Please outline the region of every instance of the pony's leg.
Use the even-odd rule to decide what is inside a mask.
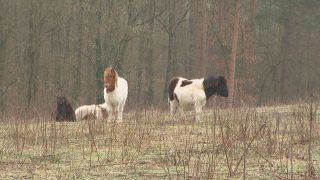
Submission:
[[[118,111],[118,120],[119,122],[123,122],[122,112],[120,111]]]
[[[196,121],[199,121],[200,119],[200,117],[199,117],[202,111],[202,107],[201,103],[197,102],[195,102],[195,113]]]
[[[120,105],[119,108],[118,113],[119,113],[118,117],[119,115],[119,119],[122,123],[123,119],[123,111],[125,106],[126,100],[125,102],[125,98]]]
[[[108,116],[107,121],[113,124],[116,123],[116,113],[115,109],[111,108],[110,109],[109,113],[108,111]]]
[[[169,102],[170,106],[170,119],[173,119],[173,121],[177,110],[179,107],[178,101],[177,103],[174,99],[174,101],[171,101]]]
[[[102,114],[102,110],[100,109],[96,109],[96,119],[98,120],[102,120],[103,119]]]
[[[119,122],[123,122],[123,113],[124,105],[122,104],[118,107],[117,114],[117,121]]]
[[[184,110],[183,107],[179,106],[178,111],[179,109],[179,113],[183,120],[187,120],[187,115]]]
[[[170,103],[170,113],[171,115],[175,114],[177,109],[178,109],[179,105],[175,100],[173,101],[168,102]]]
[[[113,122],[116,120],[116,110],[112,107],[110,108],[108,113],[109,113],[108,117],[108,121]]]
[[[117,119],[117,110],[115,109],[113,109],[113,119],[116,123]]]

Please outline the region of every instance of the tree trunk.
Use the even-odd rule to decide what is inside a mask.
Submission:
[[[218,15],[219,27],[219,36],[221,37],[219,37],[221,42],[224,43],[225,43],[225,27],[224,12],[224,1],[226,0],[219,0],[218,9],[219,7],[218,11]]]
[[[291,11],[292,11],[291,8],[293,7],[289,7],[286,14],[284,16],[284,28],[282,37],[281,42],[281,47],[280,54],[281,58],[280,77],[280,88],[279,92],[280,92],[279,96],[281,101],[287,100],[286,99],[287,87],[288,66],[288,62],[290,58],[290,49],[291,47],[290,42],[291,44],[290,39],[294,30],[293,29],[294,27],[293,22],[294,24],[293,17]]]
[[[137,83],[136,91],[137,89],[136,97],[136,101],[137,103],[141,103],[141,94],[144,94],[144,92],[142,92],[142,86],[143,80],[142,80],[145,62],[145,47],[146,49],[145,43],[145,39],[144,32],[141,32],[140,36],[139,47],[139,60],[137,64]]]
[[[175,7],[175,1],[171,0],[168,0],[169,7],[168,8],[169,17],[168,32],[168,55],[166,72],[165,81],[165,85],[163,97],[163,100],[166,101],[168,96],[167,94],[168,90],[167,91],[169,81],[171,77],[176,70],[176,46],[175,31],[174,27],[175,21],[175,11],[174,13]]]
[[[247,49],[248,55],[249,56],[245,57],[249,63],[253,63],[256,59],[255,48],[255,39],[254,22],[254,18],[256,14],[256,0],[251,0],[250,3],[250,14],[249,21],[247,25],[248,27],[248,39],[247,37],[248,44]]]
[[[123,73],[123,66],[125,58],[125,54],[127,50],[128,44],[130,40],[129,28],[135,25],[136,21],[136,16],[134,13],[135,9],[133,0],[129,0],[128,6],[127,8],[129,16],[128,19],[128,23],[127,25],[129,26],[126,30],[123,37],[120,42],[119,45],[115,63],[115,66],[118,71],[119,75]]]
[[[41,31],[38,22],[40,18],[41,11],[40,10],[41,7],[36,2],[32,1],[31,4],[30,10],[29,29],[29,34],[28,41],[26,49],[25,62],[26,66],[27,82],[26,86],[27,94],[26,98],[27,98],[26,102],[27,108],[29,107],[32,101],[35,97],[36,91],[37,90],[36,85],[36,80],[38,72],[38,68],[40,52],[40,35]]]
[[[146,34],[147,49],[146,50],[146,61],[147,59],[146,66],[146,73],[147,77],[146,81],[147,92],[147,96],[145,104],[149,105],[153,104],[154,94],[154,67],[153,69],[154,64],[153,45],[154,43],[153,38],[154,24],[155,8],[155,0],[148,0],[147,3],[147,18],[149,18],[149,19],[147,23],[148,24],[148,28]]]
[[[78,38],[76,56],[76,65],[74,71],[73,69],[74,74],[74,78],[73,91],[72,96],[73,94],[73,100],[77,102],[79,101],[79,98],[81,94],[81,77],[82,59],[82,55],[83,29],[82,20],[83,22],[83,13],[84,9],[83,4],[81,1],[78,2],[80,7],[79,9],[78,20],[78,28],[77,26],[78,32]],[[82,99],[81,101],[83,101]]]
[[[5,45],[6,41],[4,27],[4,23],[1,21],[5,21],[2,19],[0,19],[0,88],[0,111],[3,112],[4,110],[4,94],[2,94],[4,90],[3,88],[4,86],[4,78],[6,61],[5,56]],[[1,12],[5,12],[4,5],[4,4],[1,0],[0,4],[0,8]],[[1,16],[3,14],[0,14],[0,18]]]
[[[236,60],[237,46],[239,29],[240,21],[240,0],[236,0],[236,5],[234,21],[233,25],[234,25],[233,31],[232,34],[232,42],[231,47],[232,45],[229,67],[229,82],[228,86],[229,90],[229,101],[231,106],[234,102],[235,90],[235,76],[236,64]]]
[[[202,77],[206,74],[207,54],[207,14],[206,9],[207,11],[206,5],[206,1],[204,0],[200,0],[202,1],[196,1],[200,4],[197,7],[197,16],[198,30],[196,41],[197,45],[196,52],[196,58],[198,63],[199,71],[198,70],[199,74],[198,77]]]
[[[192,43],[193,44],[191,49],[194,53],[194,57],[193,61],[195,62],[196,74],[197,77],[202,77],[206,72],[206,62],[207,52],[206,48],[207,36],[206,38],[207,32],[207,24],[206,1],[204,0],[193,0],[191,6],[191,36],[193,36],[191,44]]]
[[[96,16],[97,20],[96,34],[95,43],[96,62],[96,103],[100,104],[100,103],[104,102],[103,94],[104,84],[102,78],[103,80],[103,70],[102,55],[101,40],[100,33],[102,13],[101,6],[101,0],[100,1],[99,7],[98,7]]]
[[[54,82],[56,89],[57,92],[61,93],[63,89],[62,90],[61,73],[62,63],[61,61],[62,53],[62,49],[63,45],[62,42],[63,42],[61,33],[56,30],[55,29],[52,33],[52,45],[54,61]],[[56,41],[55,39],[56,37]]]
[[[143,31],[142,30],[140,34],[139,51],[139,62],[137,68],[138,73],[137,76],[137,91],[136,102],[141,102],[145,105],[149,105],[152,104],[153,100],[153,86],[154,80],[153,82],[154,74],[153,76],[154,71],[153,66],[153,34],[155,10],[155,0],[148,0],[146,1],[145,12],[142,18],[144,23],[146,24],[147,29]],[[142,84],[146,84],[143,86],[146,88],[142,88]],[[141,95],[143,94],[146,95],[142,98]],[[145,90],[143,92],[143,89],[147,89]],[[143,101],[138,101],[142,99]]]
[[[70,6],[72,5],[68,5],[66,8],[66,15],[67,13],[66,19],[66,23],[65,21],[66,26],[63,38],[61,42],[63,55],[62,61],[58,61],[59,64],[56,70],[59,74],[58,76],[56,73],[56,79],[60,81],[58,84],[61,85],[61,91],[59,92],[64,92],[65,93],[70,94],[73,92],[69,90],[72,89],[72,83],[71,83],[67,85],[64,83],[69,81],[68,80],[67,77],[63,75],[63,71],[64,73],[66,69],[72,69],[74,64],[70,63],[71,39],[70,37],[71,35],[71,24],[74,19],[71,17],[73,17],[71,11],[72,8]],[[68,62],[67,66],[65,69],[64,64],[66,67],[66,64],[62,62]]]
[[[250,13],[251,18],[255,17],[256,13],[256,0],[251,0],[250,3],[251,15]]]
[[[190,77],[192,77],[194,76],[196,71],[195,70],[194,68],[195,64],[195,59],[194,48],[195,50],[194,44],[195,38],[193,34],[195,34],[195,26],[194,21],[195,21],[194,17],[192,13],[193,11],[193,7],[191,2],[189,1],[188,1],[186,6],[189,6],[189,12],[187,17],[188,21],[188,29],[187,33],[188,37],[188,48],[186,54],[187,52],[187,70]],[[190,4],[192,5],[189,5]]]
[[[126,32],[122,40],[120,41],[119,48],[117,61],[115,63],[115,67],[120,75],[123,74],[123,66],[125,58],[125,53],[126,53],[129,41],[129,36],[128,32]]]
[[[87,104],[95,102],[96,96],[95,90],[94,92],[92,89],[96,84],[95,80],[96,82],[95,70],[96,68],[90,60],[89,59],[86,63],[86,76],[85,81],[89,83],[86,83],[86,96],[85,103]],[[86,52],[88,52],[88,57],[94,57],[95,52],[88,49],[91,48],[87,46]],[[101,79],[103,78],[102,76]]]

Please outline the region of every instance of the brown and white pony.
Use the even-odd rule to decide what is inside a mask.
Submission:
[[[106,67],[104,71],[104,86],[105,84],[104,93],[104,97],[106,106],[109,113],[109,117],[113,114],[117,120],[117,121],[122,122],[122,117],[123,111],[128,94],[128,86],[127,81],[123,78],[118,76],[118,74],[116,70],[112,67]]]
[[[170,110],[171,114],[175,113],[178,107],[182,108],[189,106],[194,106],[196,114],[200,113],[207,100],[213,95],[216,94],[224,97],[228,97],[228,92],[226,79],[222,76],[217,77],[213,76],[207,77],[209,78],[193,79],[189,80],[181,77],[176,77],[171,79],[169,83],[168,96],[170,106]]]
[[[94,104],[90,105],[83,105],[79,107],[75,110],[75,114],[76,118],[77,121],[87,119],[94,119],[101,120],[107,118],[108,114],[107,111],[107,107],[106,109],[105,104],[103,104],[97,105]]]

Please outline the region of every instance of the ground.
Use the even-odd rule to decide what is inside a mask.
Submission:
[[[0,179],[18,179],[23,178],[48,179],[173,179],[199,178],[204,179],[256,178],[271,179],[277,178],[282,179],[289,179],[320,178],[320,128],[319,119],[320,113],[317,109],[316,104],[297,104],[283,106],[224,108],[208,108],[201,116],[201,121],[196,122],[192,113],[170,117],[168,112],[154,111],[147,111],[131,112],[126,114],[124,123],[115,123],[108,121],[98,121],[92,120],[76,122],[55,122],[44,117],[35,118],[31,120],[12,118],[4,118],[0,123]]]

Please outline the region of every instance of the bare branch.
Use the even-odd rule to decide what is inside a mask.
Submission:
[[[186,20],[186,16],[188,13],[188,7],[183,15],[182,15],[180,19],[175,26],[174,29],[177,29],[181,23],[185,22]]]
[[[7,85],[4,89],[3,91],[2,89],[1,96],[2,97],[3,97],[11,86],[12,86],[18,81],[14,80],[12,82]]]
[[[167,33],[170,34],[170,33],[167,26],[160,20],[157,18],[156,19]]]

